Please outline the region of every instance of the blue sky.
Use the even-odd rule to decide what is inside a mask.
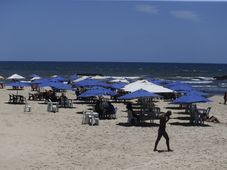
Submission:
[[[141,2],[137,1],[88,1],[66,0],[0,0],[0,60],[9,61],[104,61],[147,62],[168,62],[213,63],[227,63],[227,2],[183,2],[145,1]]]

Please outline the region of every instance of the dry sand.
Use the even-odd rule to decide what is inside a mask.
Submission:
[[[188,120],[185,120],[185,115],[177,113],[181,110],[173,110],[173,115],[167,126],[167,131],[170,137],[170,142],[173,152],[153,152],[154,143],[156,139],[158,127],[153,125],[146,124],[146,126],[127,126],[127,115],[124,104],[114,104],[118,109],[117,120],[101,120],[99,126],[82,125],[82,111],[90,106],[79,104],[75,104],[73,109],[68,109],[60,108],[59,112],[55,113],[47,112],[47,106],[37,101],[28,101],[32,107],[32,112],[23,112],[24,105],[17,105],[7,104],[9,93],[16,93],[16,91],[12,91],[5,89],[0,89],[0,170],[11,170],[16,169],[20,170],[33,169],[78,169],[95,169],[99,170],[104,169],[126,169],[130,170],[145,169],[199,169],[227,169],[227,105],[219,104],[223,102],[222,96],[215,96],[211,97],[212,103],[200,104],[201,107],[212,107],[210,114],[215,116],[222,122],[218,124],[205,122],[206,126],[188,126]],[[166,150],[165,140],[162,138],[157,149]],[[166,111],[167,103],[161,101],[156,104],[162,108],[162,111]],[[27,97],[29,89],[18,91]],[[71,98],[75,98],[72,92],[67,94]]]

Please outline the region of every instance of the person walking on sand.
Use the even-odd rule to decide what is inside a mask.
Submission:
[[[227,92],[225,92],[224,95],[224,104],[226,104],[227,100]]]
[[[160,140],[163,135],[166,140],[166,143],[168,151],[173,151],[170,149],[169,142],[169,137],[165,129],[166,129],[166,124],[170,118],[171,113],[172,115],[171,111],[167,111],[167,113],[166,113],[160,117],[160,123],[158,131],[158,136],[155,143],[154,151],[157,151],[157,147]]]

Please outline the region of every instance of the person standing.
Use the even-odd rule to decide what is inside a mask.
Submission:
[[[225,92],[224,95],[224,104],[226,104],[227,100],[227,92]]]
[[[167,111],[167,113],[166,113],[160,117],[160,123],[158,131],[158,136],[155,143],[154,151],[157,151],[157,147],[160,140],[162,136],[166,139],[166,143],[168,151],[173,151],[170,149],[169,142],[169,137],[166,131],[166,123],[169,121],[170,117],[171,113],[172,115],[171,111]]]

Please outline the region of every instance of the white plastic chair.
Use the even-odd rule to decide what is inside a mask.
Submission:
[[[96,112],[92,112],[89,116],[89,124],[93,126],[94,125],[99,125],[99,114]]]
[[[83,114],[82,120],[82,124],[88,124],[89,122],[89,116],[91,113],[91,111],[87,110],[88,111],[84,111]]]
[[[47,111],[50,112],[58,112],[58,102],[48,102],[47,105]]]
[[[31,112],[31,107],[25,98],[25,101],[24,112]]]

